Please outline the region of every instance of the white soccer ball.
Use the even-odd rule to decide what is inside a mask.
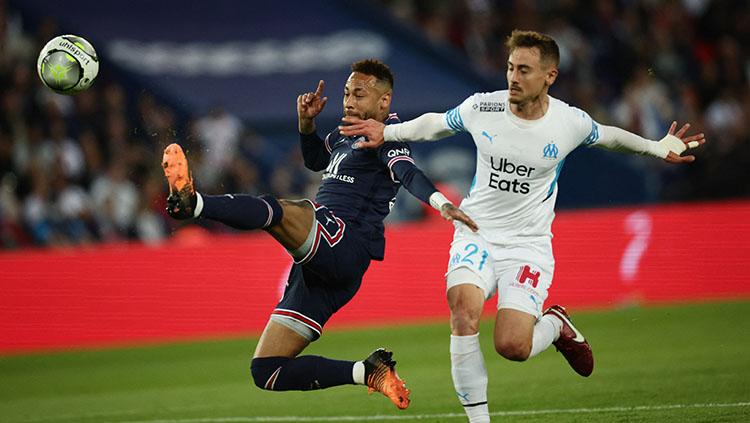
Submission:
[[[40,52],[37,64],[39,77],[47,87],[61,94],[74,94],[86,89],[92,84],[98,73],[99,65],[98,57],[93,47],[88,41],[81,37],[73,35],[61,35],[49,41]]]

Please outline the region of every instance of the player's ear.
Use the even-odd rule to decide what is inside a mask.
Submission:
[[[392,91],[388,90],[390,91],[387,91],[381,96],[380,101],[380,107],[383,109],[389,109],[390,107],[391,102],[392,98]]]
[[[558,71],[557,67],[553,66],[547,71],[546,77],[545,79],[548,86],[552,85],[555,81],[558,75]]]

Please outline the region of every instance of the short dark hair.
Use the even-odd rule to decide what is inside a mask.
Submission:
[[[384,63],[376,59],[366,59],[352,63],[351,68],[352,72],[356,72],[375,77],[378,81],[387,83],[388,87],[392,89],[394,84],[394,77],[389,67]]]
[[[517,48],[530,48],[535,47],[539,49],[541,61],[545,61],[550,62],[557,66],[559,65],[560,57],[559,47],[554,39],[548,35],[533,31],[513,30],[511,34],[507,39],[505,44],[510,54]]]

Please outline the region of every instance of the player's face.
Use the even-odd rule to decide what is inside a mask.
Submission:
[[[347,116],[354,116],[364,119],[372,118],[382,121],[388,113],[391,97],[391,91],[383,83],[379,83],[376,77],[357,72],[353,72],[345,83],[343,100],[344,114]]]
[[[528,48],[520,47],[513,50],[508,58],[507,77],[509,92],[509,102],[517,104],[523,104],[537,99],[555,80],[557,73],[556,67],[541,61],[540,51],[536,47]]]

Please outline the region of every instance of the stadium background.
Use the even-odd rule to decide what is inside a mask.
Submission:
[[[552,34],[562,46],[561,75],[550,94],[588,111],[599,122],[618,125],[653,139],[660,138],[672,120],[688,121],[709,140],[693,165],[674,167],[658,161],[581,148],[568,159],[559,181],[558,218],[554,228],[557,269],[551,299],[579,309],[620,309],[627,306],[731,300],[747,304],[750,218],[750,94],[750,6],[740,1],[474,1],[262,2],[214,1],[204,6],[170,0],[121,2],[73,1],[53,12],[44,0],[0,1],[0,98],[0,353],[7,356],[5,375],[25,373],[12,358],[61,350],[257,335],[274,303],[289,262],[281,249],[261,234],[240,234],[206,221],[182,226],[164,214],[165,186],[159,163],[163,146],[176,140],[187,147],[201,192],[271,192],[286,199],[314,195],[320,176],[304,169],[297,146],[294,101],[298,93],[313,89],[319,79],[325,79],[330,100],[318,128],[333,128],[340,114],[340,92],[352,61],[373,55],[390,64],[396,76],[393,110],[408,120],[424,112],[448,110],[473,92],[504,89],[505,37],[514,28],[531,28]],[[333,330],[446,321],[442,276],[452,231],[436,215],[402,192],[389,219],[387,260],[372,267],[361,294],[330,323]],[[103,67],[93,88],[74,97],[57,96],[40,85],[35,70],[36,54],[47,40],[60,33],[74,33],[90,39],[100,55]],[[473,171],[474,155],[470,138],[414,146],[418,164],[456,198],[465,193]],[[747,313],[730,316],[741,337],[749,336]],[[748,375],[747,361],[732,370]],[[0,406],[13,403],[0,395]],[[444,362],[435,372],[448,372]],[[739,399],[750,399],[746,388]]]

